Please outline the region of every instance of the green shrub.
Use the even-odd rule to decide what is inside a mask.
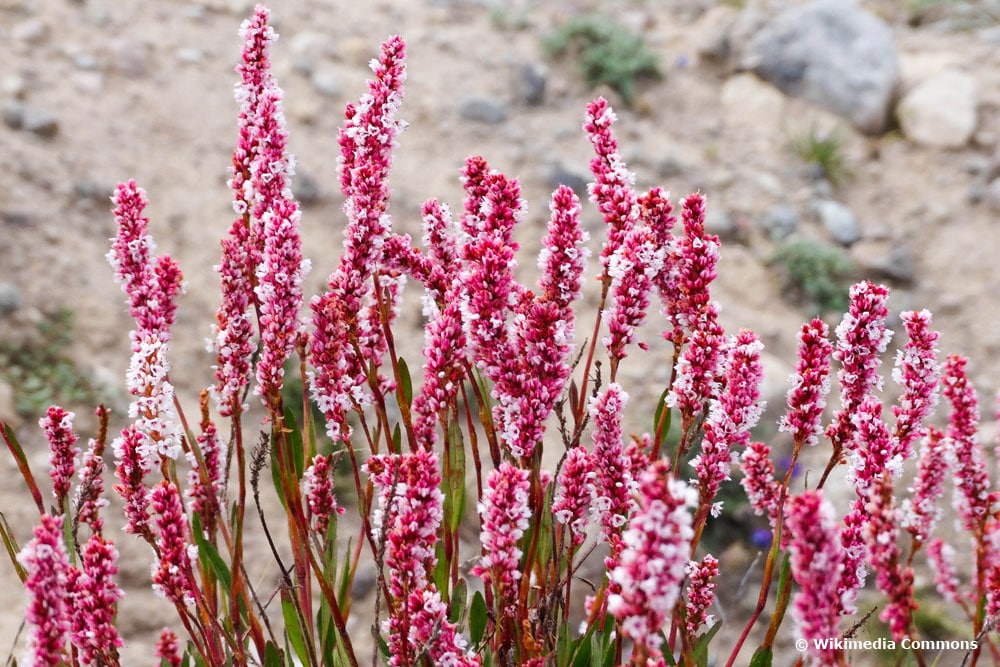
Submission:
[[[808,163],[816,165],[820,170],[823,176],[834,186],[842,185],[850,178],[851,174],[844,155],[844,137],[839,131],[832,131],[823,135],[814,127],[807,132],[792,139],[792,148],[799,157]]]
[[[772,256],[771,262],[779,265],[784,270],[784,289],[794,297],[808,301],[822,312],[841,312],[848,306],[848,292],[855,269],[854,263],[843,250],[800,237],[792,237],[779,246]]]
[[[658,77],[660,73],[656,56],[650,51],[642,38],[608,17],[594,14],[588,14],[574,19],[550,35],[544,42],[545,49],[552,57],[560,57],[568,52],[577,59],[585,80],[592,88],[605,83],[620,95],[625,103],[630,106],[634,103],[636,82],[640,77]]]

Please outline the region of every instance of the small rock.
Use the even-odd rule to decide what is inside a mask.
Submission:
[[[18,103],[12,103],[5,106],[0,114],[5,124],[12,129],[30,132],[42,137],[50,138],[58,134],[59,126],[57,118],[49,112],[35,107],[31,107]]]
[[[313,205],[319,202],[321,198],[321,194],[319,186],[316,180],[306,173],[298,172],[292,182],[293,195],[300,204],[304,206],[308,206]]]
[[[909,242],[896,240],[874,241],[865,240],[857,243],[851,249],[851,255],[854,260],[867,276],[874,279],[887,279],[908,285],[913,284],[917,276],[917,269],[913,248]]]
[[[1000,177],[990,182],[986,189],[985,198],[986,203],[992,211],[1000,212]]]
[[[128,76],[143,76],[147,71],[150,58],[150,47],[145,43],[130,39],[119,38],[109,42],[107,48],[115,69],[119,72]]]
[[[502,123],[508,118],[508,112],[506,106],[500,101],[493,98],[481,95],[474,95],[465,98],[460,105],[459,110],[461,117],[467,120],[493,125]]]
[[[26,95],[28,84],[27,79],[23,75],[15,74],[5,75],[0,82],[0,90],[6,98],[21,99]]]
[[[922,145],[945,148],[958,148],[967,144],[975,132],[977,125],[977,87],[972,75],[954,70],[948,70],[931,78],[916,86],[904,96],[897,108],[897,114],[902,130],[906,137]]]
[[[751,39],[741,66],[752,70],[787,94],[806,99],[848,119],[861,131],[872,134],[882,133],[887,128],[892,97],[900,77],[900,69],[891,30],[885,22],[853,3],[842,0],[816,0],[788,9],[764,25]]]
[[[778,204],[771,207],[760,220],[760,226],[772,240],[779,241],[791,235],[797,231],[800,223],[800,217],[798,213],[793,207],[782,204]]]
[[[341,94],[341,85],[336,72],[329,68],[322,67],[312,69],[309,77],[310,83],[316,91],[325,96],[335,98]]]
[[[102,90],[104,86],[104,74],[99,71],[78,71],[70,74],[70,81],[77,90],[88,93],[96,93]]]
[[[11,31],[10,36],[16,41],[28,44],[36,44],[45,40],[49,34],[49,28],[47,24],[38,19],[28,19],[16,25]]]
[[[731,33],[740,13],[733,7],[725,4],[719,4],[706,11],[693,27],[695,48],[697,55],[704,59],[712,61],[723,62],[729,59],[732,48],[731,39]]]
[[[724,82],[720,96],[726,126],[743,129],[758,135],[771,136],[781,132],[785,112],[786,100],[780,92],[752,73],[742,73],[731,77]]]
[[[815,209],[824,227],[835,241],[845,246],[850,246],[861,238],[860,230],[855,216],[849,208],[838,202],[831,200],[821,200],[815,204]]]
[[[72,185],[73,194],[78,198],[92,201],[96,203],[107,204],[114,191],[114,187],[107,185],[103,185],[95,181],[88,179],[81,179],[74,182]]]
[[[373,591],[378,581],[377,573],[373,567],[368,566],[357,569],[350,593],[353,600],[363,600]]]
[[[35,220],[30,214],[16,211],[5,211],[0,213],[0,219],[3,223],[12,227],[21,228],[27,228],[32,226],[35,224]]]
[[[522,63],[518,69],[519,90],[521,102],[529,106],[538,106],[544,102],[547,77],[547,68],[541,63]]]
[[[667,179],[679,177],[684,173],[684,168],[680,161],[675,156],[667,156],[658,161],[656,165],[656,171],[660,178]]]
[[[565,168],[562,164],[556,163],[549,167],[546,171],[544,176],[547,186],[553,190],[562,185],[570,187],[578,197],[585,198],[587,195],[588,183],[587,178]]]
[[[973,183],[967,192],[966,201],[971,205],[977,205],[981,203],[985,197],[987,189],[983,183]]]
[[[16,285],[9,282],[0,282],[0,316],[6,316],[12,314],[20,308],[22,301],[21,294]]]
[[[186,47],[177,49],[174,53],[174,58],[179,62],[187,64],[195,64],[203,62],[205,59],[205,53],[203,50],[196,47]]]
[[[718,236],[724,242],[729,241],[733,241],[739,236],[739,229],[736,221],[730,213],[724,209],[717,207],[709,207],[706,212],[705,217],[705,228],[707,232]]]
[[[72,60],[75,68],[81,70],[87,70],[87,71],[96,69],[98,65],[97,59],[92,55],[88,53],[82,53],[73,56]]]

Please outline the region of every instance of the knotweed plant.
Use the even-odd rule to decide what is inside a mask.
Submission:
[[[363,654],[391,666],[457,665],[764,666],[794,641],[800,653],[780,664],[846,665],[870,599],[898,656],[919,665],[1000,662],[1000,511],[979,429],[979,407],[964,357],[938,359],[937,336],[926,311],[902,313],[904,334],[891,376],[899,386],[897,402],[884,408],[882,358],[889,342],[887,288],[863,281],[850,289],[848,310],[833,335],[823,319],[804,323],[780,429],[791,442],[787,461],[753,435],[762,414],[763,341],[750,329],[726,334],[712,290],[721,243],[705,229],[706,197],[691,193],[676,210],[661,187],[642,192],[619,152],[611,105],[599,98],[585,109],[583,128],[594,149],[590,200],[607,223],[603,244],[592,249],[581,223],[582,202],[565,186],[552,194],[535,287],[517,281],[514,230],[526,210],[518,181],[472,156],[459,175],[466,198],[454,209],[432,198],[422,206],[422,243],[394,231],[389,182],[406,81],[406,47],[399,36],[381,45],[365,95],[346,109],[337,161],[344,198],[344,253],[328,267],[327,288],[307,301],[301,286],[311,262],[303,257],[281,92],[268,59],[275,35],[261,6],[242,27],[238,130],[229,181],[235,215],[221,244],[221,299],[209,344],[215,373],[196,406],[188,406],[170,382],[171,332],[184,284],[178,263],[155,249],[144,190],[132,180],[119,184],[112,204],[118,231],[107,256],[135,323],[125,381],[132,398],[125,428],[110,434],[108,409],[97,408],[100,430],[81,447],[72,412],[52,405],[39,425],[51,447],[48,484],[33,473],[11,427],[1,429],[39,514],[32,538],[20,547],[11,527],[0,521],[0,535],[28,595],[28,665],[120,665],[116,539],[148,544],[152,587],[176,612],[176,622],[148,641],[150,661],[175,666],[359,665]],[[756,570],[729,572],[704,537],[725,508],[719,491],[737,484],[772,533]],[[624,419],[629,388],[618,369],[633,354],[670,367],[669,380],[646,434]],[[916,571],[928,569],[941,596],[967,623],[963,634],[945,647],[920,635]],[[402,358],[393,332],[406,287],[421,293],[426,321],[423,361]],[[665,317],[669,356],[659,359],[640,342],[640,332],[655,305]],[[246,534],[262,534],[273,559],[273,578],[248,577]],[[740,615],[715,599],[721,583],[743,581],[753,607]],[[376,564],[375,604],[366,609],[352,597],[362,561]],[[945,540],[937,527],[949,476],[961,535]],[[588,266],[601,286],[596,317],[580,305]],[[105,453],[110,443],[118,502],[112,514],[105,489]],[[299,368],[303,396],[283,392],[288,368]],[[828,496],[827,482],[835,477],[850,481],[850,498]],[[807,450],[826,467],[797,475]],[[951,408],[936,426],[929,424],[940,394]],[[359,534],[341,535],[339,517],[356,516]],[[597,577],[579,575],[588,557],[604,564]],[[261,503],[262,486],[273,484],[279,505]],[[246,418],[258,405],[266,419]],[[828,397],[835,376],[840,397]]]

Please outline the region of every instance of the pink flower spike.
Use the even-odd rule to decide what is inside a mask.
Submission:
[[[916,477],[910,490],[911,497],[903,501],[901,526],[910,532],[916,543],[924,543],[929,539],[941,514],[938,502],[943,493],[944,477],[948,467],[948,458],[943,433],[932,426],[923,441]]]
[[[705,405],[718,391],[718,382],[725,356],[726,342],[723,330],[717,319],[718,313],[717,304],[712,303],[705,314],[704,328],[696,330],[692,333],[682,351],[676,367],[676,378],[666,399],[666,403],[669,407],[678,409],[684,421],[690,423],[705,409]]]
[[[440,593],[431,586],[422,590],[411,593],[406,602],[410,625],[408,635],[409,650],[419,649],[430,659],[431,664],[452,667],[478,667],[481,663],[481,658],[468,652],[464,639],[456,630],[456,626],[448,620],[448,607],[441,599]],[[390,666],[410,664],[411,655],[401,655],[392,652],[389,662]]]
[[[781,491],[781,483],[774,477],[774,466],[770,457],[771,451],[769,446],[764,443],[755,441],[750,443],[742,454],[740,464],[743,475],[741,482],[751,505],[757,515],[766,515],[773,529],[776,525],[779,514],[779,503]]]
[[[641,327],[645,320],[650,301],[649,296],[655,277],[661,274],[664,266],[663,250],[658,246],[655,233],[647,226],[635,226],[626,235],[618,251],[612,255],[605,269],[612,282],[612,298],[610,307],[601,314],[610,334],[602,341],[609,352],[613,370],[617,370],[618,362],[626,356],[625,347],[636,340],[635,330]]]
[[[696,492],[681,481],[671,477],[667,461],[660,459],[639,477],[639,506],[622,537],[624,546],[617,564],[608,576],[614,588],[608,599],[608,611],[620,621],[623,634],[648,650],[654,657],[659,655],[662,642],[661,630],[670,617],[680,594],[681,585],[685,577],[693,535],[691,509],[696,503]]]
[[[903,312],[901,317],[908,334],[908,342],[897,354],[893,375],[894,380],[902,386],[903,392],[892,411],[896,421],[895,436],[899,441],[898,446],[906,460],[912,454],[912,443],[922,438],[926,430],[922,423],[933,411],[938,401],[939,365],[936,358],[938,333],[930,329],[931,315],[927,310]]]
[[[867,282],[862,282],[851,286],[849,309],[836,330],[837,342],[833,357],[843,365],[838,374],[841,408],[836,411],[825,433],[833,443],[835,451],[853,452],[856,447],[853,424],[853,415],[866,397],[876,390],[882,390],[882,380],[878,373],[881,362],[879,357],[885,350],[892,335],[886,328],[885,321],[888,315],[886,301],[889,291],[886,287]]]
[[[676,273],[672,264],[676,257],[676,240],[672,232],[676,222],[676,218],[673,214],[673,206],[669,199],[669,194],[659,187],[655,187],[639,198],[640,214],[640,223],[649,228],[654,234],[656,246],[661,249],[664,259],[664,267],[654,278],[654,284],[664,300],[673,292],[673,286],[676,279]]]
[[[591,200],[597,205],[608,227],[607,238],[600,256],[602,270],[607,271],[612,257],[624,243],[627,236],[639,219],[639,207],[634,187],[635,175],[629,170],[618,152],[618,145],[610,128],[617,118],[605,98],[599,98],[588,105],[583,128],[594,147],[595,155],[591,161],[591,171],[595,180],[589,187]]]
[[[979,424],[978,400],[975,391],[966,374],[967,359],[956,355],[947,356],[942,375],[942,392],[951,404],[945,447],[955,483],[954,504],[965,529],[977,536],[982,536],[996,494],[989,492],[990,485],[983,450],[977,439]]]
[[[546,236],[543,240],[538,265],[541,275],[538,284],[543,299],[556,303],[563,320],[567,322],[568,337],[572,338],[574,315],[571,306],[580,296],[586,262],[591,252],[586,245],[590,235],[582,226],[580,220],[580,201],[568,186],[561,186],[552,195],[550,206],[551,215]]]
[[[940,538],[934,538],[927,544],[927,554],[934,576],[934,581],[937,591],[945,598],[961,606],[963,604],[958,588],[960,583],[956,571],[954,561],[956,553],[952,546],[943,542]]]
[[[840,540],[834,519],[832,506],[816,491],[807,491],[790,499],[787,521],[790,538],[791,566],[792,574],[801,589],[794,595],[793,610],[800,637],[806,641],[807,651],[819,665],[832,666],[843,664],[843,652],[832,644],[826,647],[819,641],[839,637],[838,623],[841,611],[841,600],[838,585],[839,574],[845,566],[840,546]]]
[[[594,445],[592,457],[597,472],[596,485],[597,498],[594,504],[595,520],[602,525],[602,539],[612,545],[612,563],[616,555],[619,535],[637,506],[633,496],[637,484],[631,473],[631,462],[624,454],[622,423],[624,409],[629,397],[619,384],[611,383],[596,397],[590,400],[589,413],[594,425],[593,434]]]
[[[464,369],[460,362],[466,358],[466,338],[463,329],[460,300],[453,298],[448,299],[443,310],[439,311],[436,303],[431,298],[425,297],[425,311],[430,313],[430,320],[425,329],[425,343],[423,353],[426,359],[424,367],[424,382],[411,407],[414,418],[414,433],[419,447],[430,450],[435,445],[437,423],[444,418],[445,412],[458,394],[464,377]]]
[[[41,516],[41,522],[34,530],[34,539],[23,548],[18,555],[18,560],[28,573],[24,583],[29,595],[29,604],[25,619],[31,627],[31,638],[32,664],[36,667],[56,667],[64,664],[68,657],[66,650],[67,639],[70,631],[70,614],[68,590],[69,562],[63,538],[63,520],[61,516]]]
[[[80,652],[81,664],[112,664],[116,662],[117,650],[124,644],[114,624],[118,601],[124,597],[124,593],[115,583],[114,578],[118,571],[117,563],[119,554],[113,543],[105,540],[100,535],[93,535],[83,547],[82,556],[82,570],[74,577],[72,589],[73,612],[71,642]]]
[[[181,667],[182,663],[182,658],[180,652],[179,640],[174,632],[168,628],[163,628],[155,648],[155,656],[166,661],[169,667]]]
[[[756,425],[765,405],[759,400],[763,371],[760,355],[764,345],[752,331],[743,328],[732,340],[724,377],[725,387],[719,397],[712,399],[708,416],[704,423],[704,437],[702,441],[702,451],[690,462],[697,472],[700,502],[707,505],[712,503],[723,481],[730,479],[730,468],[735,456],[734,449],[748,445],[751,429]],[[713,515],[717,515],[721,507],[713,508]]]
[[[443,515],[444,496],[440,489],[441,475],[437,453],[423,450],[401,455],[379,455],[371,457],[365,465],[377,492],[372,521],[374,534],[385,533],[385,564],[389,571],[388,579],[394,603],[403,605],[411,592],[426,587],[436,563],[435,548]]]
[[[84,525],[88,525],[94,534],[101,534],[104,522],[100,515],[100,511],[110,503],[104,496],[104,485],[102,476],[105,469],[103,455],[104,447],[92,438],[88,444],[88,450],[84,453],[81,466],[78,474],[79,482],[73,503],[78,521]]]
[[[689,580],[687,592],[686,611],[686,623],[688,633],[694,636],[702,626],[711,626],[714,622],[714,617],[706,613],[714,602],[715,579],[718,575],[718,560],[708,553],[701,561],[690,561],[686,570]]]
[[[518,544],[528,527],[531,514],[528,500],[529,484],[529,471],[515,467],[506,461],[500,467],[491,472],[478,508],[481,519],[481,543],[483,547],[483,555],[472,571],[472,575],[480,577],[496,591],[501,616],[514,616],[518,602],[518,587],[521,576],[520,563],[522,552]]]
[[[669,291],[664,295],[661,283],[661,296],[664,300],[664,312],[673,329],[664,332],[664,337],[676,346],[682,345],[688,335],[696,331],[710,331],[715,327],[714,320],[718,307],[710,299],[710,285],[717,275],[716,267],[720,257],[720,245],[718,236],[705,233],[705,197],[700,193],[693,193],[682,201],[682,218],[685,234],[676,240],[672,265],[673,281],[667,287]]]
[[[55,500],[55,507],[61,511],[64,502],[70,489],[71,481],[75,473],[75,464],[80,451],[75,445],[77,437],[73,431],[74,413],[65,411],[62,407],[53,405],[48,408],[46,416],[39,421],[39,425],[43,430],[50,446],[50,474],[53,484],[53,493]]]
[[[249,229],[243,219],[237,219],[230,228],[228,238],[222,240],[222,261],[216,268],[220,275],[222,299],[218,310],[214,336],[209,342],[209,348],[216,353],[215,384],[212,391],[220,413],[225,418],[246,408],[241,401],[249,382],[252,358],[256,348],[253,339],[255,328],[251,313],[251,304],[255,303],[256,296],[251,286],[251,277],[257,272],[249,250],[251,242]]]
[[[799,344],[796,371],[789,379],[792,385],[787,394],[788,409],[779,422],[779,430],[788,432],[798,444],[813,446],[817,444],[822,430],[821,420],[826,406],[826,400],[830,387],[830,356],[834,347],[828,339],[828,327],[823,320],[816,318],[802,326],[798,336]]]
[[[196,555],[195,548],[188,538],[187,522],[179,491],[171,482],[164,480],[154,487],[151,496],[151,505],[156,514],[157,538],[159,557],[152,576],[154,590],[178,607],[186,607],[195,603],[196,586],[192,566],[192,557]]]
[[[333,466],[330,455],[317,455],[310,466],[306,470],[304,476],[304,489],[311,520],[311,527],[319,535],[324,538],[328,530],[332,513],[345,514],[344,508],[338,506],[334,493]]]
[[[127,520],[125,532],[147,536],[151,536],[149,521],[149,489],[145,486],[144,478],[152,469],[147,467],[140,451],[144,439],[134,424],[122,431],[121,436],[114,441],[113,446],[117,463],[116,474],[120,482],[114,489],[124,501],[124,509]]]
[[[593,457],[582,447],[574,447],[567,452],[557,479],[557,488],[552,502],[551,511],[557,522],[567,527],[571,543],[574,548],[582,544],[586,537],[587,514],[596,499],[595,479],[597,475]]]

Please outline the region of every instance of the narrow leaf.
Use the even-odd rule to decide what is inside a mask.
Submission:
[[[4,422],[0,422],[0,434],[7,444],[18,466],[20,472],[31,493],[40,514],[45,514],[44,504],[42,499],[42,495],[32,473],[25,454],[14,433],[10,426]]]
[[[482,641],[487,624],[487,608],[484,597],[480,591],[476,591],[473,597],[469,615],[469,626],[471,645],[476,646]]]
[[[771,667],[772,665],[773,655],[771,647],[760,647],[754,654],[749,664],[749,667]]]
[[[281,603],[287,638],[291,644],[301,664],[309,664],[303,632],[297,612],[293,601],[288,591],[284,589],[281,592]]]

